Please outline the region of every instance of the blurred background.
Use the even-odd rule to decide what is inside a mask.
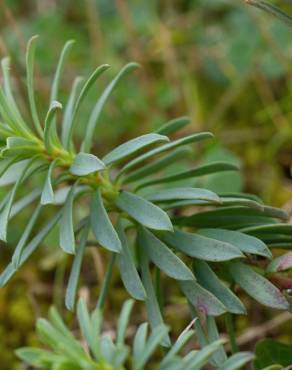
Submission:
[[[39,107],[44,115],[47,108],[51,82],[60,51],[66,40],[73,38],[76,42],[65,68],[62,81],[61,102],[65,100],[76,75],[88,76],[95,67],[108,62],[112,67],[98,82],[84,105],[84,112],[79,117],[79,138],[82,134],[82,123],[86,121],[97,96],[123,65],[130,61],[137,61],[142,66],[137,72],[123,80],[107,102],[96,137],[96,152],[103,153],[117,144],[158,127],[169,119],[184,115],[192,117],[192,124],[185,130],[189,132],[208,130],[216,134],[216,140],[205,147],[196,160],[207,161],[223,159],[242,164],[242,174],[211,178],[208,187],[225,191],[238,189],[258,194],[269,204],[292,209],[292,181],[290,170],[292,159],[292,42],[292,29],[267,15],[246,5],[243,0],[52,0],[0,0],[0,57],[10,55],[15,86],[20,102],[25,102],[25,53],[27,40],[33,35],[39,34],[36,62],[36,88]],[[39,252],[19,273],[8,286],[0,290],[0,355],[1,369],[20,369],[12,350],[24,344],[33,344],[36,340],[33,331],[36,316],[46,313],[51,302],[61,305],[63,298],[63,284],[66,279],[68,261],[55,246],[57,242],[57,234],[47,239],[45,247],[50,253]],[[102,259],[93,251],[85,272],[84,285],[94,287],[103,276]],[[0,251],[1,271],[10,259],[15,239],[19,237],[26,219],[31,216],[27,212],[11,227],[9,245]],[[252,325],[261,321],[261,311],[255,310],[249,323],[245,317],[237,321],[239,333]],[[117,281],[111,309],[117,311],[126,294]],[[171,325],[179,331],[184,325],[176,322],[171,303],[168,314]],[[292,13],[292,5],[281,0],[272,2]],[[278,331],[284,337],[287,333],[279,327]]]

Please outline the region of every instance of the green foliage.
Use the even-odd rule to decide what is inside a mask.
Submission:
[[[138,271],[148,269],[147,264],[152,263],[162,272],[178,281],[188,300],[198,309],[209,315],[218,315],[227,311],[242,313],[244,310],[239,300],[235,302],[230,286],[235,282],[262,304],[279,309],[287,309],[289,304],[278,288],[245,263],[238,261],[248,255],[263,256],[269,259],[273,256],[268,246],[288,242],[292,227],[278,221],[287,219],[284,211],[264,205],[261,201],[249,195],[238,193],[220,195],[207,189],[193,186],[195,179],[214,173],[237,171],[237,167],[226,162],[214,162],[186,171],[164,176],[161,163],[180,159],[178,149],[213,137],[210,133],[197,133],[174,140],[160,134],[174,132],[189,122],[185,117],[169,122],[157,133],[143,135],[118,146],[100,159],[94,154],[84,152],[84,144],[88,150],[92,146],[93,128],[85,128],[87,135],[79,150],[70,136],[64,141],[71,144],[63,146],[59,133],[71,127],[69,131],[73,133],[73,124],[75,115],[86,95],[103,68],[96,69],[82,87],[79,97],[68,101],[70,107],[60,129],[56,111],[61,109],[61,104],[55,101],[57,97],[66,55],[73,44],[68,42],[61,53],[51,91],[51,102],[43,124],[34,126],[29,124],[30,120],[22,117],[11,92],[9,71],[4,67],[4,87],[1,91],[2,128],[6,130],[1,139],[4,143],[0,153],[5,164],[3,176],[12,189],[2,203],[0,234],[3,241],[7,238],[8,225],[17,193],[27,180],[44,173],[43,192],[31,200],[37,207],[17,246],[11,262],[0,276],[0,281],[3,286],[39,245],[59,219],[59,244],[65,253],[75,255],[70,276],[66,300],[68,308],[73,309],[79,274],[88,239],[92,232],[98,246],[118,255],[117,261],[124,284],[130,295],[143,300],[147,298]],[[133,63],[127,65],[105,89],[92,113],[98,118],[102,107],[118,81],[137,66]],[[30,42],[27,53],[27,69],[31,114],[34,122],[36,118],[32,77],[33,58],[31,46],[35,41],[34,37]],[[46,204],[52,204],[56,214],[43,229],[29,241],[39,216]],[[195,282],[196,269],[192,272],[188,265],[193,260],[194,264],[205,261],[203,265],[210,275],[209,281]],[[228,283],[223,296],[220,271],[224,267],[230,274],[223,278]],[[76,222],[76,210],[82,204],[84,216]],[[146,274],[147,286],[151,290],[151,278]],[[106,280],[103,290],[107,295],[108,284]],[[135,250],[139,257],[137,261],[133,258]],[[95,127],[96,120],[87,124]],[[182,179],[185,186],[177,186]],[[14,176],[7,181],[8,173]],[[215,269],[208,263],[216,263]],[[133,235],[135,240],[133,244],[126,239],[133,240]],[[219,276],[216,270],[220,263]],[[83,235],[78,242],[80,231]],[[191,212],[184,213],[190,207]]]
[[[265,339],[257,343],[256,348],[256,352],[255,350],[256,357],[253,363],[253,370],[273,369],[275,370],[279,369],[283,369],[289,367],[292,363],[292,346],[287,344],[281,343],[271,339]]]
[[[157,326],[149,336],[148,331],[148,324],[144,323],[139,326],[133,339],[133,350],[125,344],[129,319],[133,305],[133,301],[126,301],[123,306],[117,326],[116,337],[112,338],[111,334],[106,333],[102,334],[103,317],[101,311],[95,310],[90,315],[84,302],[81,298],[78,304],[77,310],[79,326],[85,343],[80,343],[73,335],[66,326],[55,308],[50,309],[49,320],[39,319],[37,323],[37,332],[40,340],[49,350],[28,347],[19,349],[15,351],[20,359],[36,368],[66,370],[120,370],[124,369],[141,370],[149,368],[152,362],[157,370],[164,370],[168,369],[175,370],[199,370],[207,363],[211,356],[217,351],[224,341],[219,339],[199,350],[192,350],[185,356],[179,354],[194,335],[194,331],[189,327],[183,331],[170,350],[158,361],[153,359],[161,341],[169,330],[163,325]],[[220,369],[229,370],[237,370],[252,359],[252,354],[243,352],[229,358]]]
[[[1,206],[0,223],[0,239],[6,242],[11,218],[24,208],[33,204],[35,210],[18,243],[10,263],[0,276],[0,286],[6,284],[9,280],[40,245],[57,223],[59,227],[59,245],[65,253],[74,255],[65,300],[68,309],[74,309],[82,262],[90,236],[94,236],[94,245],[112,254],[100,292],[98,307],[102,308],[109,291],[110,280],[116,261],[124,286],[130,295],[145,302],[153,336],[165,345],[170,345],[170,340],[164,326],[163,308],[154,288],[152,278],[152,263],[162,276],[176,280],[186,300],[203,317],[218,316],[227,312],[239,314],[246,312],[244,306],[231,290],[235,284],[263,305],[279,309],[289,309],[290,305],[283,292],[265,277],[265,271],[258,258],[272,259],[271,249],[279,243],[289,245],[292,226],[284,223],[288,216],[282,210],[264,205],[261,200],[248,194],[234,192],[220,194],[196,185],[199,178],[224,172],[237,171],[238,167],[223,161],[204,164],[195,168],[190,164],[190,170],[165,175],[164,166],[184,158],[182,147],[192,151],[192,145],[214,137],[210,132],[195,133],[173,140],[161,133],[173,133],[190,122],[184,117],[166,123],[160,132],[143,135],[121,144],[102,156],[90,153],[96,126],[103,107],[113,89],[122,78],[138,66],[133,63],[126,65],[102,92],[85,127],[85,138],[80,148],[73,139],[75,116],[93,83],[106,67],[99,67],[84,83],[78,98],[73,84],[63,119],[56,112],[62,110],[62,104],[57,101],[66,55],[73,44],[67,41],[61,53],[52,86],[49,108],[43,120],[38,124],[33,91],[33,57],[31,48],[35,38],[30,41],[27,51],[27,72],[31,119],[23,117],[12,95],[7,59],[2,63],[4,84],[0,97],[1,131],[1,159],[4,163],[0,183],[11,187]],[[51,338],[56,336],[69,359],[52,355],[51,360],[60,361],[61,367],[74,365],[72,361],[86,362],[81,347],[75,352],[62,335],[44,321],[39,321],[40,336],[56,350]],[[83,334],[91,347],[96,345],[89,316],[82,302],[77,308]],[[105,344],[109,362],[117,369],[121,368],[126,351],[119,342],[117,352],[107,340]],[[201,366],[208,357],[219,349],[211,343],[195,361],[190,353],[186,367]],[[34,188],[28,200],[19,199],[17,208],[16,197],[20,189],[25,187],[28,179]],[[27,359],[40,366],[42,352],[23,352]],[[45,226],[37,231],[36,224],[42,215],[48,220]],[[230,364],[240,364],[245,358],[239,357]],[[143,368],[145,362],[138,360],[137,369]],[[224,366],[225,357],[216,364]],[[46,207],[51,207],[51,213],[46,213]],[[40,191],[39,184],[41,178],[43,182]],[[217,328],[212,333],[217,337]],[[116,365],[110,362],[113,357]]]

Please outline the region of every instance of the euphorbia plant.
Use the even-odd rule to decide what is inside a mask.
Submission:
[[[121,370],[126,369],[141,370],[149,368],[150,364],[156,363],[155,370],[198,370],[204,367],[212,355],[218,351],[224,340],[220,339],[206,346],[200,350],[193,350],[184,356],[179,354],[194,335],[194,331],[188,326],[178,338],[171,349],[158,361],[153,361],[154,354],[160,343],[168,332],[168,328],[163,325],[159,326],[149,335],[148,324],[144,323],[139,326],[134,336],[132,349],[125,343],[129,318],[133,305],[133,300],[125,302],[119,318],[115,339],[108,333],[102,334],[102,326],[103,322],[102,313],[97,309],[90,314],[87,309],[85,302],[81,299],[78,304],[77,313],[79,326],[86,345],[77,340],[67,327],[56,309],[52,307],[49,314],[49,320],[39,319],[37,323],[37,332],[40,339],[50,350],[34,348],[22,348],[17,350],[17,354],[22,360],[35,367],[44,369],[65,370]],[[230,357],[223,365],[222,369],[235,370],[240,368],[252,359],[253,355],[248,352],[243,352]]]
[[[202,331],[199,339],[206,344],[218,335],[213,317],[227,312],[238,314],[245,314],[245,307],[230,287],[237,285],[262,304],[279,309],[289,309],[289,303],[281,291],[263,276],[264,272],[257,260],[272,258],[271,248],[290,243],[292,227],[283,223],[287,218],[285,211],[266,206],[255,196],[242,193],[218,194],[204,188],[194,186],[197,179],[203,176],[224,171],[237,171],[237,167],[227,162],[215,162],[194,167],[191,162],[187,171],[166,173],[165,169],[175,162],[187,158],[192,149],[191,145],[212,138],[212,134],[208,132],[197,133],[171,140],[170,136],[189,123],[189,119],[185,117],[172,120],[153,133],[142,135],[118,146],[102,156],[92,153],[93,139],[102,109],[115,86],[128,73],[138,67],[134,62],[126,65],[108,85],[99,98],[84,129],[84,138],[80,146],[75,144],[73,137],[77,122],[77,115],[88,92],[98,78],[108,69],[108,65],[99,66],[84,83],[80,77],[75,79],[67,102],[62,105],[58,100],[58,91],[66,57],[73,43],[67,42],[60,56],[52,86],[49,108],[45,117],[40,119],[35,100],[33,72],[36,36],[28,44],[26,60],[28,98],[31,117],[24,118],[13,96],[9,71],[9,59],[2,60],[3,86],[0,91],[0,109],[1,117],[0,132],[2,145],[0,166],[1,170],[0,185],[12,187],[1,203],[0,226],[0,239],[6,242],[9,220],[26,207],[35,208],[17,244],[11,261],[0,277],[0,284],[4,285],[31,255],[55,226],[59,225],[59,243],[64,252],[74,255],[65,301],[68,309],[74,309],[79,276],[82,262],[90,236],[94,236],[96,246],[106,249],[110,254],[110,259],[98,302],[98,308],[102,308],[107,295],[112,272],[116,262],[125,287],[132,297],[145,302],[152,330],[163,324],[163,319],[151,277],[152,263],[158,271],[177,281],[184,295],[194,310],[194,314],[206,316],[213,331],[207,338]],[[44,226],[37,230],[35,226],[42,212],[46,218],[45,208],[49,204],[53,205],[54,216],[50,214]],[[33,185],[33,190],[23,198],[16,200],[18,191],[25,186],[28,178]],[[212,360],[219,366],[227,360],[224,352]],[[82,207],[82,217],[76,221],[76,210]],[[164,344],[170,345],[169,338],[165,337]],[[45,179],[40,187],[40,174]]]

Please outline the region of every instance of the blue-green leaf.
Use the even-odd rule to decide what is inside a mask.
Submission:
[[[138,187],[139,189],[154,185],[174,182],[186,179],[198,177],[210,174],[215,173],[226,171],[235,171],[239,169],[238,167],[234,165],[227,162],[216,162],[208,164],[202,166],[191,169],[171,175],[150,180],[140,183]]]
[[[220,365],[219,370],[236,370],[240,369],[254,358],[254,354],[250,352],[241,352],[233,355],[221,366]]]
[[[159,190],[154,193],[147,196],[147,199],[154,202],[166,202],[179,199],[192,199],[205,200],[211,202],[220,203],[220,199],[218,195],[213,192],[206,189],[186,187],[187,188],[171,188],[167,189]]]
[[[65,44],[61,52],[59,60],[57,66],[55,74],[52,85],[51,92],[50,101],[51,103],[56,100],[58,99],[58,92],[61,78],[62,74],[64,68],[65,60],[67,56],[75,41],[74,40],[70,40],[65,43]]]
[[[92,202],[90,215],[90,219],[92,230],[99,244],[103,247],[111,251],[119,253],[122,249],[121,242],[110,220],[106,210],[103,203],[101,195],[99,190],[97,190],[93,197]]]
[[[136,332],[133,343],[133,359],[134,365],[139,358],[140,358],[143,353],[145,348],[148,330],[148,323],[145,322],[139,326]]]
[[[35,54],[36,42],[38,38],[37,34],[36,36],[31,37],[27,45],[26,56],[26,65],[27,83],[27,87],[29,103],[32,117],[34,125],[38,133],[42,138],[43,135],[43,131],[39,118],[36,104],[35,100],[34,87],[34,66]]]
[[[198,282],[204,288],[209,291],[221,301],[228,311],[237,314],[245,314],[246,312],[245,307],[236,295],[223,283],[220,280],[207,263],[203,261],[195,260],[194,263],[194,272]]]
[[[44,142],[45,146],[49,153],[52,151],[52,146],[55,141],[55,125],[54,118],[57,111],[62,109],[62,105],[57,101],[53,100],[47,113],[45,121],[44,138]]]
[[[118,257],[118,263],[121,276],[123,282],[125,287],[129,293],[132,297],[138,300],[145,300],[146,296],[146,293],[138,273],[134,262],[133,257],[129,248],[127,238],[124,230],[120,221],[117,226],[117,232],[122,246],[122,250]]]
[[[127,300],[123,305],[121,313],[118,322],[117,333],[117,337],[116,342],[118,346],[120,346],[124,345],[125,338],[127,326],[128,326],[130,315],[132,311],[134,303],[134,301],[132,300]]]
[[[151,232],[144,228],[140,228],[138,234],[138,247],[144,249],[148,256],[152,261],[156,265],[169,276],[175,279],[180,280],[193,280],[194,276],[190,270],[171,250],[154,235]]]
[[[58,159],[56,159],[52,161],[49,167],[46,178],[41,197],[41,204],[44,205],[49,204],[53,204],[55,200],[54,193],[52,185],[52,173],[58,161]]]
[[[72,128],[72,122],[73,118],[74,106],[76,102],[76,97],[81,84],[83,80],[83,78],[79,76],[77,77],[76,77],[73,83],[67,103],[65,108],[61,127],[62,130],[61,135],[61,142],[65,149],[69,150],[70,148],[71,143],[71,139],[69,139],[70,131]]]
[[[226,311],[224,305],[211,293],[202,287],[195,281],[180,281],[180,285],[182,290],[186,297],[189,301],[200,313],[205,315],[216,316],[220,315]]]
[[[63,250],[67,253],[71,254],[75,254],[75,238],[74,234],[73,215],[73,201],[74,201],[76,182],[71,188],[66,198],[65,205],[63,206],[63,210],[61,219],[60,224],[60,245]]]
[[[105,164],[99,159],[95,156],[91,154],[79,152],[76,156],[70,168],[70,172],[74,175],[79,176],[84,176],[95,172],[100,171],[105,169]]]
[[[88,236],[89,229],[88,225],[85,225],[85,226],[81,233],[80,240],[73,262],[66,291],[65,302],[66,306],[68,310],[73,310],[74,308],[76,297],[77,288],[80,272],[82,261],[86,246],[86,244]]]
[[[256,300],[262,304],[271,307],[281,309],[288,309],[289,305],[287,301],[278,288],[265,278],[257,273],[249,266],[239,262],[230,264],[229,270],[235,282],[244,290],[251,296]]]
[[[157,134],[146,134],[128,141],[122,144],[114,149],[101,159],[108,165],[119,161],[124,159],[140,150],[145,148],[156,143],[166,142],[170,140],[165,136]]]
[[[219,349],[222,344],[224,344],[224,340],[220,339],[216,341],[210,344],[209,344],[203,348],[197,353],[195,353],[194,359],[190,359],[190,361],[186,362],[184,369],[186,370],[190,370],[201,369],[203,365],[205,365],[209,358]]]
[[[78,91],[75,91],[71,99],[72,103],[72,110],[70,107],[70,114],[68,113],[66,121],[66,128],[63,133],[62,142],[66,149],[69,149],[75,125],[75,119],[81,105],[87,94],[94,83],[103,72],[107,70],[111,66],[104,64],[95,69],[93,73],[89,77],[82,88],[80,93],[75,104],[75,96]],[[77,80],[75,86],[74,90],[77,90]],[[76,105],[73,107],[73,103]],[[79,86],[79,81],[78,84]]]
[[[259,239],[242,233],[237,231],[233,231],[220,229],[199,229],[199,234],[204,236],[224,242],[226,242],[236,247],[240,250],[245,253],[249,253],[263,256],[269,258],[273,257],[271,253],[267,246]]]
[[[178,117],[167,122],[159,128],[156,132],[162,135],[168,135],[172,134],[176,132],[187,125],[191,123],[191,119],[188,117]]]
[[[151,229],[160,230],[168,230],[172,231],[173,228],[169,217],[166,212],[165,212],[157,206],[148,201],[143,198],[131,193],[124,191],[122,191],[119,195],[116,200],[116,204],[119,208],[125,212],[142,225]]]
[[[171,165],[181,159],[187,157],[191,152],[189,148],[178,148],[172,152],[160,158],[155,161],[149,163],[135,171],[134,171],[128,175],[126,175],[122,182],[124,183],[128,183],[140,180],[148,176],[161,170],[166,170],[167,166]]]
[[[0,215],[0,240],[5,241],[7,240],[7,231],[11,210],[16,193],[19,187],[27,173],[29,169],[35,160],[35,158],[32,158],[26,165],[22,170],[22,171],[17,180],[11,192],[10,193],[6,203]]]
[[[110,83],[103,92],[95,106],[93,110],[89,119],[87,127],[85,133],[85,138],[82,143],[81,150],[85,152],[90,152],[94,131],[102,110],[109,96],[121,78],[130,72],[138,67],[138,64],[134,63],[130,63],[123,67],[122,69],[114,79]]]
[[[208,132],[203,132],[201,133],[195,134],[187,136],[177,140],[171,142],[157,148],[155,148],[136,158],[131,161],[125,165],[119,173],[119,176],[136,166],[154,156],[179,147],[185,145],[195,142],[211,138],[213,138],[212,134]]]
[[[12,259],[12,263],[16,270],[18,268],[21,260],[21,255],[26,245],[28,239],[35,224],[38,219],[42,206],[41,204],[38,204],[32,215],[19,240],[15,249]]]
[[[141,257],[141,265],[142,279],[143,283],[147,296],[145,302],[148,317],[150,325],[153,331],[156,327],[165,326],[163,319],[154,289],[150,271],[148,258],[146,252],[143,250],[140,251]],[[162,340],[162,344],[165,346],[170,346],[170,339],[167,332],[166,332]],[[139,361],[138,357],[136,361]],[[136,367],[135,365],[135,369],[139,369]]]
[[[61,211],[60,211],[42,228],[30,242],[26,245],[21,254],[21,256],[20,261],[18,265],[19,267],[26,262],[26,261],[30,256],[36,249],[49,233],[53,228],[59,220],[61,216]],[[11,261],[7,266],[0,276],[0,287],[4,286],[13,275],[17,271],[13,265]]]
[[[168,244],[175,249],[184,253],[192,257],[198,258],[203,260],[212,261],[216,262],[229,260],[237,258],[245,257],[238,248],[226,242],[222,242],[217,240],[193,233],[176,230],[172,233],[164,233],[161,238]]]

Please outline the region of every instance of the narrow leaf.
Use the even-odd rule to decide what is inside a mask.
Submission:
[[[160,190],[153,194],[147,195],[147,199],[154,202],[166,202],[179,199],[193,199],[204,200],[217,203],[220,203],[220,199],[218,195],[208,190],[199,188],[194,188],[188,187],[186,188],[172,188],[168,189]]]
[[[31,132],[30,130],[23,119],[13,96],[11,79],[10,72],[10,57],[6,57],[1,60],[1,64],[3,76],[4,88],[5,96],[5,100],[8,105],[8,109],[10,116],[15,122],[15,123],[19,130],[27,136],[29,136]]]
[[[189,148],[179,148],[155,161],[151,162],[150,163],[135,171],[134,171],[128,175],[126,175],[122,182],[124,183],[128,183],[136,181],[145,178],[145,177],[157,172],[161,170],[164,170],[169,166],[183,158],[187,157],[187,155],[191,153],[190,152]]]
[[[224,340],[220,339],[203,348],[197,353],[196,354],[193,359],[190,360],[189,363],[186,363],[185,370],[197,369],[201,369],[203,365],[205,365],[209,358],[219,349],[222,344],[224,344]]]
[[[200,313],[205,315],[216,316],[220,315],[226,311],[224,305],[211,293],[202,287],[195,281],[180,281],[180,286],[183,292],[188,300]]]
[[[11,219],[14,217],[25,208],[37,199],[38,199],[41,193],[41,189],[40,188],[36,188],[31,192],[26,195],[15,202],[12,207],[10,212],[10,216],[9,219]],[[0,208],[1,210],[1,206]]]
[[[236,370],[240,369],[254,358],[254,354],[250,352],[241,352],[236,354],[235,354],[228,359],[223,365],[219,367],[219,370]]]
[[[130,63],[123,67],[122,69],[114,79],[110,83],[103,92],[95,106],[90,116],[87,127],[85,133],[85,138],[80,149],[85,152],[90,152],[93,137],[96,125],[98,121],[102,110],[109,96],[115,87],[122,77],[126,75],[138,67],[137,63]]]
[[[223,284],[207,263],[203,261],[195,260],[194,263],[194,272],[199,284],[204,288],[209,291],[220,300],[229,312],[236,314],[245,314],[246,312],[245,308],[241,301],[237,297],[225,284]]]
[[[288,303],[278,288],[277,288],[270,282],[262,276],[257,273],[250,267],[240,262],[235,262],[237,263],[233,263],[229,266],[229,270],[235,282],[244,290],[251,296],[256,300],[262,304],[271,307],[281,309],[288,309],[289,305]]]
[[[55,200],[54,193],[52,185],[52,173],[58,161],[58,159],[56,159],[51,162],[51,163],[48,170],[44,186],[42,191],[41,200],[41,204],[44,205],[49,204],[53,204]]]
[[[172,134],[176,132],[187,125],[191,123],[191,119],[188,117],[178,117],[167,122],[163,125],[157,130],[155,131],[159,134],[164,135],[168,135]]]
[[[117,226],[117,232],[122,246],[122,250],[118,257],[118,263],[121,276],[123,282],[125,287],[129,293],[132,297],[138,300],[145,300],[146,296],[146,293],[138,273],[131,253],[128,244],[126,235],[121,223],[120,221]]]
[[[139,151],[147,147],[156,143],[166,142],[169,141],[168,137],[157,134],[147,134],[142,136],[138,137],[126,142],[117,147],[105,156],[102,159],[104,163],[108,165],[113,163],[118,162]]]
[[[258,234],[274,234],[276,233],[284,235],[292,235],[292,225],[290,224],[283,224],[279,223],[277,224],[273,224],[259,225],[247,227],[242,229],[241,231],[245,233],[257,235]]]
[[[75,119],[80,108],[81,104],[87,95],[93,85],[100,75],[111,66],[104,64],[95,69],[95,70],[90,76],[85,83],[76,101],[74,108],[72,103],[72,110],[70,107],[70,115],[66,121],[66,129],[63,134],[62,138],[62,142],[65,148],[69,149],[75,125]],[[76,91],[72,99],[75,104],[75,97]],[[77,91],[77,86],[74,87]]]
[[[14,199],[17,191],[24,178],[30,167],[33,163],[35,160],[35,158],[32,158],[23,169],[22,172],[14,186],[0,215],[0,240],[5,241],[7,240],[7,231],[10,214]]]
[[[45,121],[44,138],[44,142],[45,146],[49,153],[52,151],[52,146],[54,139],[55,141],[54,133],[55,135],[54,124],[54,118],[57,111],[62,109],[62,105],[57,101],[52,100],[49,110],[47,113]]]
[[[165,326],[163,319],[154,289],[150,271],[149,268],[149,262],[146,254],[144,250],[140,251],[141,257],[140,266],[141,264],[142,279],[143,283],[147,296],[145,302],[147,312],[150,325],[152,330],[163,325]],[[170,346],[170,338],[166,332],[162,340],[162,344],[165,346]],[[135,370],[139,370],[139,367],[135,365]],[[140,357],[136,360],[139,361]]]
[[[36,36],[31,37],[27,45],[26,56],[26,66],[27,86],[28,96],[31,113],[34,125],[38,133],[42,138],[43,135],[43,131],[39,118],[36,104],[35,100],[34,87],[34,66],[35,56],[36,42],[38,38],[37,34]]]
[[[61,141],[64,148],[68,150],[70,149],[71,141],[71,139],[69,139],[70,131],[72,128],[72,124],[74,108],[76,101],[78,92],[83,79],[83,78],[79,76],[77,77],[76,77],[73,83],[67,103],[65,108],[61,127],[62,128],[61,137]]]
[[[162,230],[173,230],[172,225],[170,220],[167,214],[157,206],[151,203],[143,198],[128,192],[122,191],[119,195],[116,200],[116,204],[119,208],[125,212],[142,225],[151,229]]]
[[[136,332],[133,343],[133,357],[134,367],[135,365],[143,353],[144,351],[147,337],[148,329],[148,323],[145,322],[139,326]]]
[[[169,367],[175,358],[175,355],[181,350],[194,334],[194,330],[189,330],[191,329],[187,328],[188,330],[181,333],[177,340],[172,346],[171,348],[168,352],[164,357],[160,364],[159,369],[163,369],[164,367],[166,370],[168,365]]]
[[[26,245],[28,239],[35,224],[38,219],[42,206],[43,205],[39,204],[34,211],[31,218],[30,218],[28,223],[25,228],[18,242],[12,258],[12,263],[16,270],[18,268],[21,260],[21,255]]]
[[[239,168],[236,166],[227,162],[215,162],[192,169],[191,169],[168,176],[146,181],[139,184],[138,189],[144,188],[153,185],[175,182],[178,181],[191,178],[194,178],[210,174],[215,173],[227,171],[237,171]]]
[[[193,280],[194,276],[190,270],[170,249],[155,236],[151,232],[144,228],[140,228],[138,234],[138,244],[139,248],[143,248],[152,262],[156,265],[169,276],[175,279],[180,280]]]
[[[90,219],[92,230],[99,244],[103,247],[111,251],[119,253],[122,249],[121,242],[110,220],[106,210],[103,204],[102,198],[99,190],[97,190],[93,197],[92,202],[90,215]]]
[[[135,370],[139,370],[142,369],[149,360],[153,352],[154,352],[161,341],[167,335],[168,331],[167,327],[164,325],[160,325],[155,328],[149,338],[145,346],[144,351],[139,359],[137,359],[137,363],[135,365]]]
[[[264,212],[258,210],[245,207],[235,206],[225,207],[218,209],[198,213],[188,216],[184,216],[176,218],[175,221],[178,224],[200,228],[204,227],[209,228],[214,228],[234,229],[243,228],[247,226],[258,224],[259,225],[273,222],[272,218]]]
[[[86,246],[88,236],[89,228],[87,224],[82,230],[80,238],[80,242],[76,251],[76,254],[74,258],[71,270],[67,287],[66,291],[65,302],[67,309],[73,311],[75,303],[78,283],[81,267],[82,261]]]
[[[95,156],[91,154],[79,152],[76,156],[70,168],[70,172],[74,175],[79,176],[84,176],[95,172],[100,171],[105,169],[105,164]]]
[[[63,250],[67,253],[71,254],[75,254],[75,238],[74,234],[73,215],[73,202],[75,195],[76,182],[71,188],[67,196],[63,210],[61,219],[60,224],[60,245]]]
[[[50,100],[51,104],[56,100],[58,99],[58,92],[61,78],[62,74],[64,68],[65,60],[70,50],[75,42],[74,40],[70,40],[65,43],[65,44],[61,52],[59,60],[57,66],[54,78],[52,85]]]
[[[212,134],[208,132],[203,132],[201,133],[195,134],[188,136],[182,138],[171,142],[157,148],[155,148],[136,158],[131,161],[124,166],[119,173],[119,177],[120,176],[124,173],[140,164],[145,161],[154,156],[179,147],[195,142],[211,138],[213,138]]]
[[[125,338],[126,334],[126,330],[128,325],[130,316],[133,308],[134,302],[133,300],[127,300],[123,305],[121,313],[118,321],[117,336],[116,342],[118,346],[120,346],[124,345]]]
[[[77,309],[77,315],[79,324],[83,337],[85,338],[89,345],[90,345],[92,341],[90,340],[92,339],[91,334],[92,336],[91,329],[91,321],[89,313],[84,299],[80,298],[78,302]]]
[[[36,249],[49,233],[53,228],[59,220],[61,216],[61,211],[60,211],[47,223],[25,247],[21,255],[20,261],[18,266],[19,266],[23,265],[30,256]],[[0,287],[3,287],[9,280],[14,274],[16,271],[11,261],[7,266],[0,276]]]
[[[237,231],[233,231],[220,229],[203,229],[199,230],[199,234],[210,238],[229,243],[233,245],[243,252],[245,253],[249,253],[263,256],[268,258],[272,258],[272,254],[266,245],[259,239],[255,237],[250,236]]]
[[[244,257],[240,250],[234,246],[229,243],[220,241],[200,235],[193,233],[185,232],[176,230],[172,233],[164,233],[161,238],[169,245],[177,250],[182,252],[192,257],[198,258],[203,260],[212,261],[216,262],[229,260]]]

